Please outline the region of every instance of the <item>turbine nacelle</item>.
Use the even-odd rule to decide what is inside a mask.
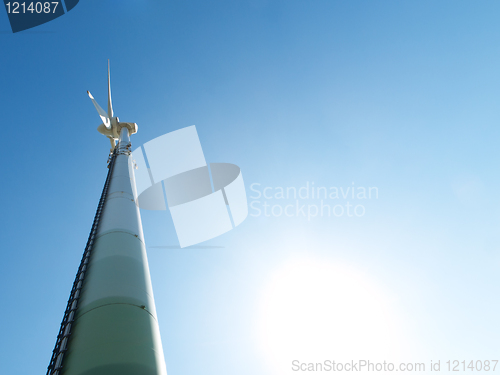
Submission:
[[[106,136],[110,139],[111,145],[111,151],[113,151],[115,146],[115,141],[119,139],[121,129],[125,126],[128,130],[130,135],[136,133],[138,128],[136,123],[120,122],[118,117],[114,116],[113,117],[113,113],[111,97],[110,76],[109,61],[108,59],[108,111],[107,113],[101,108],[92,95],[88,90],[87,92],[95,107],[103,123],[98,126],[97,130],[102,134]]]
[[[133,134],[137,132],[137,124],[135,123],[119,122],[118,117],[113,117],[110,122],[112,124],[107,123],[103,123],[98,126],[97,130],[102,134],[108,137],[108,138],[112,138],[116,140],[119,139],[120,133],[122,127],[127,127],[129,131],[129,134]]]

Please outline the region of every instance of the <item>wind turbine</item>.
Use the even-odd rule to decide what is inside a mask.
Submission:
[[[110,139],[112,152],[110,156],[107,176],[84,253],[72,288],[48,369],[47,375],[166,375],[166,368],[159,330],[139,209],[134,199],[135,179],[131,150],[130,135],[137,132],[137,124],[119,121],[112,109],[109,67],[108,60],[108,113],[104,111],[89,92],[88,93],[103,122],[98,128],[99,132]]]
[[[168,205],[181,247],[191,246],[219,236],[242,223],[248,215],[248,206],[242,174],[238,166],[227,163],[207,163],[194,125],[164,134],[136,148],[132,159],[130,136],[137,132],[137,123],[120,122],[113,112],[111,97],[110,72],[108,59],[108,112],[102,109],[91,94],[87,91],[102,121],[97,130],[110,139],[111,145],[107,176],[82,259],[75,278],[48,369],[47,375],[166,375],[166,369],[152,288],[139,208],[165,210],[164,192],[167,198]],[[143,205],[149,202],[149,208]]]
[[[109,138],[111,143],[111,151],[113,151],[116,145],[115,141],[119,140],[120,134],[120,129],[125,126],[130,130],[130,134],[135,134],[137,131],[137,124],[131,123],[120,122],[118,117],[115,117],[112,106],[111,94],[110,73],[110,65],[108,59],[108,112],[106,113],[100,106],[88,90],[87,93],[92,101],[103,123],[98,126],[97,130],[102,134]]]

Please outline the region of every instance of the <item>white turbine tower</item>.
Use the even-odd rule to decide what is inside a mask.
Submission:
[[[111,153],[109,161],[109,170],[83,257],[76,276],[47,373],[58,375],[167,375],[156,312],[139,209],[134,199],[135,179],[132,165],[130,135],[137,132],[137,124],[122,122],[113,114],[108,62],[108,113],[104,111],[89,92],[88,93],[103,122],[97,129],[111,140]]]

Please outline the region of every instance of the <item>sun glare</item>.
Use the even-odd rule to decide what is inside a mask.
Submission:
[[[283,374],[298,373],[291,368],[292,361],[309,362],[320,362],[326,360],[347,361],[364,359],[398,361],[407,347],[402,320],[395,311],[391,300],[381,287],[363,273],[349,266],[302,259],[289,262],[276,272],[263,294],[260,305],[258,325],[259,346],[273,367],[274,373]]]

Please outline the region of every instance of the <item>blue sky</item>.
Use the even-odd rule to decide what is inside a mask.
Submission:
[[[179,244],[168,212],[143,212],[143,222],[168,374],[289,374],[288,348],[300,361],[321,360],[344,340],[324,317],[312,326],[316,311],[349,311],[349,299],[324,305],[305,297],[321,289],[334,302],[338,288],[349,291],[353,280],[363,286],[348,293],[361,300],[368,300],[363,291],[373,287],[382,297],[371,305],[362,305],[359,319],[391,326],[395,333],[381,339],[379,330],[367,332],[368,341],[380,339],[390,361],[391,345],[404,348],[413,361],[489,359],[498,354],[500,327],[497,316],[500,261],[498,228],[500,224],[499,177],[500,30],[498,2],[434,1],[136,1],[82,0],[71,12],[49,23],[12,35],[6,13],[0,10],[0,95],[3,145],[2,226],[0,350],[3,367],[11,374],[42,373],[46,370],[72,282],[80,260],[106,174],[108,140],[95,130],[100,121],[85,91],[90,90],[103,107],[106,99],[106,60],[110,58],[114,110],[122,121],[138,122],[139,132],[132,137],[133,148],[169,131],[195,124],[208,162],[231,162],[241,167],[250,202],[265,202],[249,186],[302,188],[307,183],[329,187],[378,187],[378,198],[351,202],[366,207],[363,217],[281,217],[250,216],[237,229],[206,243],[212,249],[166,249]],[[394,326],[369,314],[379,308],[395,316]],[[274,316],[291,317],[290,325],[277,332]],[[275,198],[267,200],[270,205],[296,204]],[[301,352],[307,339],[314,350]],[[346,205],[347,198],[324,203]],[[307,290],[293,290],[297,279]],[[299,204],[321,204],[312,198]],[[283,293],[291,299],[277,303]],[[355,320],[344,323],[349,327],[357,325]]]

